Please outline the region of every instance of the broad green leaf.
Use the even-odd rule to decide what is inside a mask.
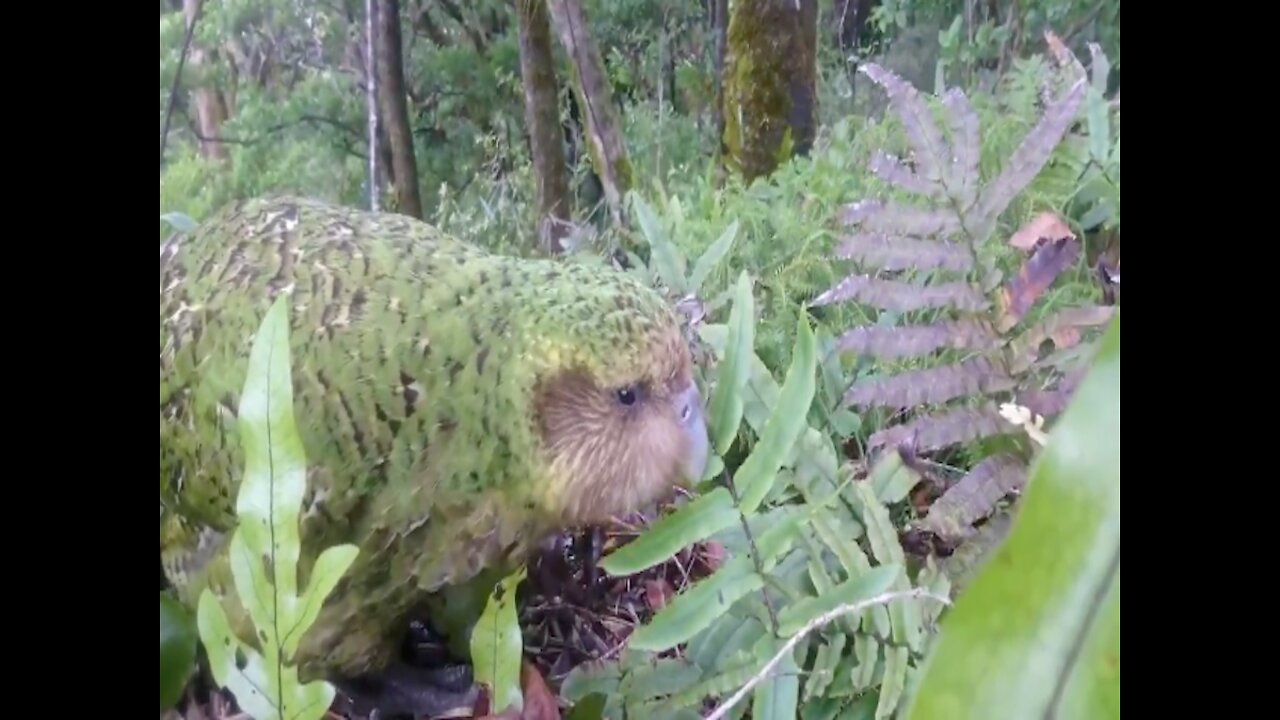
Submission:
[[[615,695],[621,681],[621,668],[617,661],[596,660],[583,663],[576,666],[569,672],[561,686],[560,695],[571,703],[579,703],[596,694],[611,696]]]
[[[738,488],[742,513],[752,513],[768,493],[779,468],[797,441],[802,431],[808,427],[807,416],[816,388],[815,370],[816,362],[814,336],[806,318],[802,313],[798,323],[797,338],[790,365],[777,402],[764,428],[759,441],[735,474],[734,481]]]
[[[811,596],[789,605],[778,613],[779,629],[781,637],[789,637],[797,632],[806,624],[825,613],[833,610],[842,605],[857,603],[885,592],[892,586],[903,570],[901,565],[888,564],[878,566],[858,576],[839,584],[818,596]]]
[[[738,512],[733,506],[732,498],[727,489],[720,486],[657,520],[640,536],[601,559],[599,566],[611,575],[618,576],[631,575],[664,562],[685,547],[705,539],[739,522]]]
[[[518,585],[525,578],[526,568],[522,566],[496,584],[472,632],[470,640],[470,651],[476,681],[490,688],[490,706],[497,713],[510,709],[523,710],[523,698],[520,680],[523,642],[516,612],[516,593]]]
[[[597,692],[593,692],[575,703],[569,713],[565,715],[565,720],[603,720],[607,699],[605,695]]]
[[[1009,535],[942,620],[940,632],[911,705],[909,718],[982,718],[988,720],[1036,717],[1119,718],[1120,400],[1120,316],[1117,312],[1101,341],[1089,369],[1033,466]]]
[[[736,237],[739,225],[738,221],[735,219],[716,241],[709,246],[696,262],[689,279],[689,289],[697,293],[705,279],[729,251]]]
[[[224,609],[208,588],[201,594],[196,622],[216,683],[232,692],[238,704],[257,720],[317,720],[330,708],[335,689],[323,680],[302,685],[289,661],[329,593],[357,555],[356,545],[329,547],[317,561],[310,585],[302,598],[297,595],[297,562],[300,554],[299,511],[305,489],[305,457],[294,419],[288,331],[288,295],[283,295],[273,303],[254,338],[238,410],[237,426],[245,455],[245,469],[237,497],[238,524],[230,542],[229,559],[236,592],[255,627],[259,648],[249,646],[233,634]]]
[[[730,311],[728,327],[728,337],[718,371],[718,377],[709,408],[709,416],[713,446],[718,454],[723,456],[728,450],[738,431],[743,412],[744,392],[749,375],[750,361],[754,344],[754,303],[749,275],[744,271],[739,275],[734,303]]]
[[[174,706],[181,696],[194,665],[197,639],[197,631],[194,620],[186,608],[171,595],[162,591],[160,595],[160,708],[161,712]]]

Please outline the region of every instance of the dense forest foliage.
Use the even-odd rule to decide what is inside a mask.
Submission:
[[[498,253],[610,264],[647,279],[684,312],[712,415],[714,467],[694,493],[606,531],[597,592],[574,542],[567,542],[557,589],[532,574],[520,587],[519,608],[497,602],[485,615],[494,645],[518,622],[516,651],[476,662],[487,702],[474,715],[537,718],[1009,718],[1048,714],[1119,718],[1119,470],[1120,0],[162,0],[160,7],[161,243],[238,199],[286,192],[415,217]],[[197,655],[196,622],[162,597],[161,710],[191,718],[249,711],[233,691],[211,694],[178,659]]]

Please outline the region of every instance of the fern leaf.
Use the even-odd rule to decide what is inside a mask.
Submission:
[[[931,507],[921,526],[948,542],[960,540],[972,534],[971,526],[976,521],[988,516],[1008,493],[1020,488],[1025,481],[1025,468],[1019,459],[1009,454],[999,454],[984,459],[958,482],[946,491]]]
[[[890,184],[913,193],[933,197],[941,195],[941,186],[918,174],[909,168],[898,158],[882,151],[876,151],[869,163],[869,168],[873,174]]]
[[[811,304],[817,306],[853,300],[887,310],[898,312],[906,312],[928,308],[953,307],[960,310],[976,312],[987,309],[991,304],[974,286],[962,281],[943,283],[932,286],[921,286],[908,282],[875,279],[867,275],[855,275],[846,278],[814,299]]]
[[[844,205],[838,213],[839,223],[846,225],[856,225],[867,231],[926,237],[933,236],[956,235],[963,229],[954,210],[923,208],[896,202],[888,202],[877,199],[868,199]]]
[[[921,178],[931,184],[940,184],[943,179],[943,169],[951,164],[951,156],[941,132],[934,121],[929,108],[916,88],[896,74],[877,64],[869,63],[858,67],[861,72],[884,89],[891,105],[902,122],[904,131],[912,147],[914,160]]]
[[[895,327],[872,325],[856,327],[841,335],[836,341],[837,349],[872,355],[885,359],[917,357],[945,348],[976,350],[987,350],[995,347],[998,338],[990,324],[980,319],[963,319],[930,325]]]
[[[1043,115],[1009,159],[1000,175],[984,189],[979,202],[981,223],[980,229],[975,234],[979,237],[984,237],[990,233],[998,217],[1012,201],[1035,177],[1043,167],[1073,120],[1084,97],[1087,84],[1087,77],[1081,77],[1061,96],[1049,103]]]
[[[1022,405],[1028,408],[1034,413],[1047,418],[1055,416],[1062,412],[1083,375],[1087,366],[1074,368],[1066,373],[1053,388],[1033,390],[1022,394],[1017,400],[1018,404]]]
[[[977,356],[954,364],[904,372],[889,376],[856,382],[844,395],[845,402],[862,406],[887,406],[903,409],[929,403],[942,403],[961,396],[994,393],[1012,389],[1017,383],[987,357]]]
[[[953,155],[950,172],[946,174],[946,182],[961,211],[967,213],[976,198],[980,180],[980,140],[979,119],[967,96],[958,88],[953,88],[944,93],[943,104],[947,111],[952,143]]]
[[[863,265],[868,265],[891,271],[914,269],[919,270],[948,270],[958,272],[968,272],[973,267],[973,258],[968,248],[961,245],[879,233],[859,233],[844,237],[836,252],[836,258],[851,259]]]
[[[1012,427],[1003,419],[994,403],[988,402],[978,409],[960,408],[920,417],[908,423],[887,428],[873,434],[868,440],[868,450],[889,446],[897,446],[907,441],[919,453],[931,452],[961,443],[1006,434],[1012,431]]]
[[[1011,328],[1017,322],[1052,283],[1063,270],[1075,263],[1079,255],[1079,244],[1071,238],[1060,238],[1040,242],[1027,261],[1023,263],[1018,272],[1000,292],[1000,302],[1004,315],[1001,321]]]

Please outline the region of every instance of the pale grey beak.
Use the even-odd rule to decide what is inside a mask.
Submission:
[[[695,383],[690,383],[689,387],[678,396],[676,400],[681,425],[688,437],[689,443],[688,451],[683,460],[681,470],[688,484],[692,484],[701,479],[709,458],[709,437],[699,392]]]

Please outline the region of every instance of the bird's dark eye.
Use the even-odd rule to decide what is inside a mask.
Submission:
[[[636,402],[637,396],[634,388],[626,387],[616,391],[617,400],[624,406],[631,406]]]

